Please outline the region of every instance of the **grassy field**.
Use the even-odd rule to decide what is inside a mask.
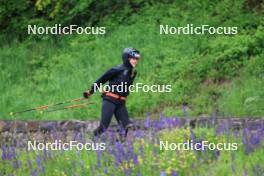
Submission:
[[[80,97],[85,90],[108,68],[121,63],[121,50],[129,45],[141,50],[142,56],[137,69],[139,74],[135,81],[147,84],[172,84],[172,92],[168,93],[132,93],[126,104],[132,117],[145,116],[145,112],[158,113],[162,112],[166,115],[182,115],[182,104],[188,104],[187,112],[191,116],[203,114],[211,114],[215,112],[225,116],[260,116],[264,114],[264,94],[263,90],[264,82],[264,71],[263,48],[264,44],[263,19],[263,11],[256,11],[252,9],[245,9],[243,1],[230,2],[226,1],[218,2],[213,4],[208,1],[202,4],[191,2],[184,3],[176,2],[168,4],[164,3],[148,6],[144,6],[121,22],[116,19],[119,14],[115,14],[102,18],[98,25],[106,27],[106,35],[102,36],[77,35],[69,36],[29,36],[23,41],[16,40],[10,41],[3,40],[0,51],[1,86],[0,119],[62,119],[77,118],[81,119],[96,118],[100,117],[100,96],[98,92],[90,99],[97,103],[89,108],[82,108],[41,114],[37,112],[26,113],[15,116],[10,116],[10,112],[18,111],[29,108]],[[190,23],[197,26],[207,24],[213,26],[238,26],[238,35],[159,35],[159,24],[167,24],[171,26],[185,26]]]

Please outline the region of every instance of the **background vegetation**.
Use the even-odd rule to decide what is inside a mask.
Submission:
[[[31,113],[26,113],[13,117],[8,114],[12,111],[17,111],[36,106],[81,97],[84,90],[88,88],[103,71],[121,62],[121,50],[129,45],[138,48],[142,53],[142,57],[137,68],[139,73],[136,82],[147,84],[171,84],[173,92],[169,93],[132,93],[127,103],[131,117],[144,116],[146,112],[158,113],[162,112],[166,115],[183,115],[182,105],[187,105],[187,113],[191,116],[216,113],[226,116],[260,116],[264,114],[264,58],[264,16],[261,2],[252,0],[224,1],[173,1],[167,0],[156,2],[152,0],[144,1],[118,1],[68,0],[62,1],[40,0],[33,1],[25,0],[18,1],[5,1],[0,8],[1,43],[0,58],[0,90],[1,94],[0,107],[0,118],[5,119],[17,118],[22,119],[56,119],[77,118],[81,119],[96,118],[100,116],[100,93],[95,94],[91,99],[97,103],[90,108],[82,108],[41,114],[37,112]],[[106,35],[102,36],[80,35],[27,35],[27,24],[35,24],[41,26],[52,26],[57,23],[64,25],[75,24],[82,26],[106,26]],[[213,26],[238,26],[238,35],[159,35],[159,24],[167,24],[173,26],[184,26],[191,24],[198,26],[205,24]]]

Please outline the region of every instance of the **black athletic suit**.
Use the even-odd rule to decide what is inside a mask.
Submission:
[[[105,84],[108,80],[109,82],[109,87],[112,87],[112,85],[122,85],[123,82],[123,92],[117,92],[119,91],[115,87],[109,91],[120,96],[127,97],[129,94],[128,87],[133,84],[134,79],[136,76],[136,72],[131,65],[128,59],[129,55],[129,53],[135,51],[139,53],[136,49],[132,48],[126,48],[123,52],[122,56],[123,60],[123,64],[121,64],[112,68],[111,68],[107,71],[100,77],[96,80],[96,82],[92,85],[90,89],[90,93],[94,93],[95,89],[94,84],[100,86],[100,83]],[[99,127],[94,131],[94,135],[97,136],[104,132],[108,127],[111,121],[112,115],[114,114],[118,123],[122,125],[125,130],[129,123],[131,123],[129,119],[128,113],[127,109],[125,105],[125,100],[116,99],[116,98],[110,96],[106,96],[103,92],[102,96],[103,100],[102,105],[101,119]],[[127,86],[127,90],[126,90],[124,86]]]

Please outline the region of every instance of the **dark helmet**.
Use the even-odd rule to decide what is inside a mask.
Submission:
[[[141,56],[140,57],[140,52],[139,51],[135,49],[135,50],[129,53],[129,58],[138,58],[138,60]]]
[[[127,47],[129,48],[125,48],[123,51],[122,56],[123,61],[125,65],[130,65],[129,60],[128,62],[128,58],[138,58],[138,59],[140,58],[140,54],[139,50],[136,49],[131,47]]]

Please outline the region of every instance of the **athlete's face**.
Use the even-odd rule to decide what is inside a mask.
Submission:
[[[135,67],[137,63],[139,58],[130,58],[129,61],[132,66]]]

